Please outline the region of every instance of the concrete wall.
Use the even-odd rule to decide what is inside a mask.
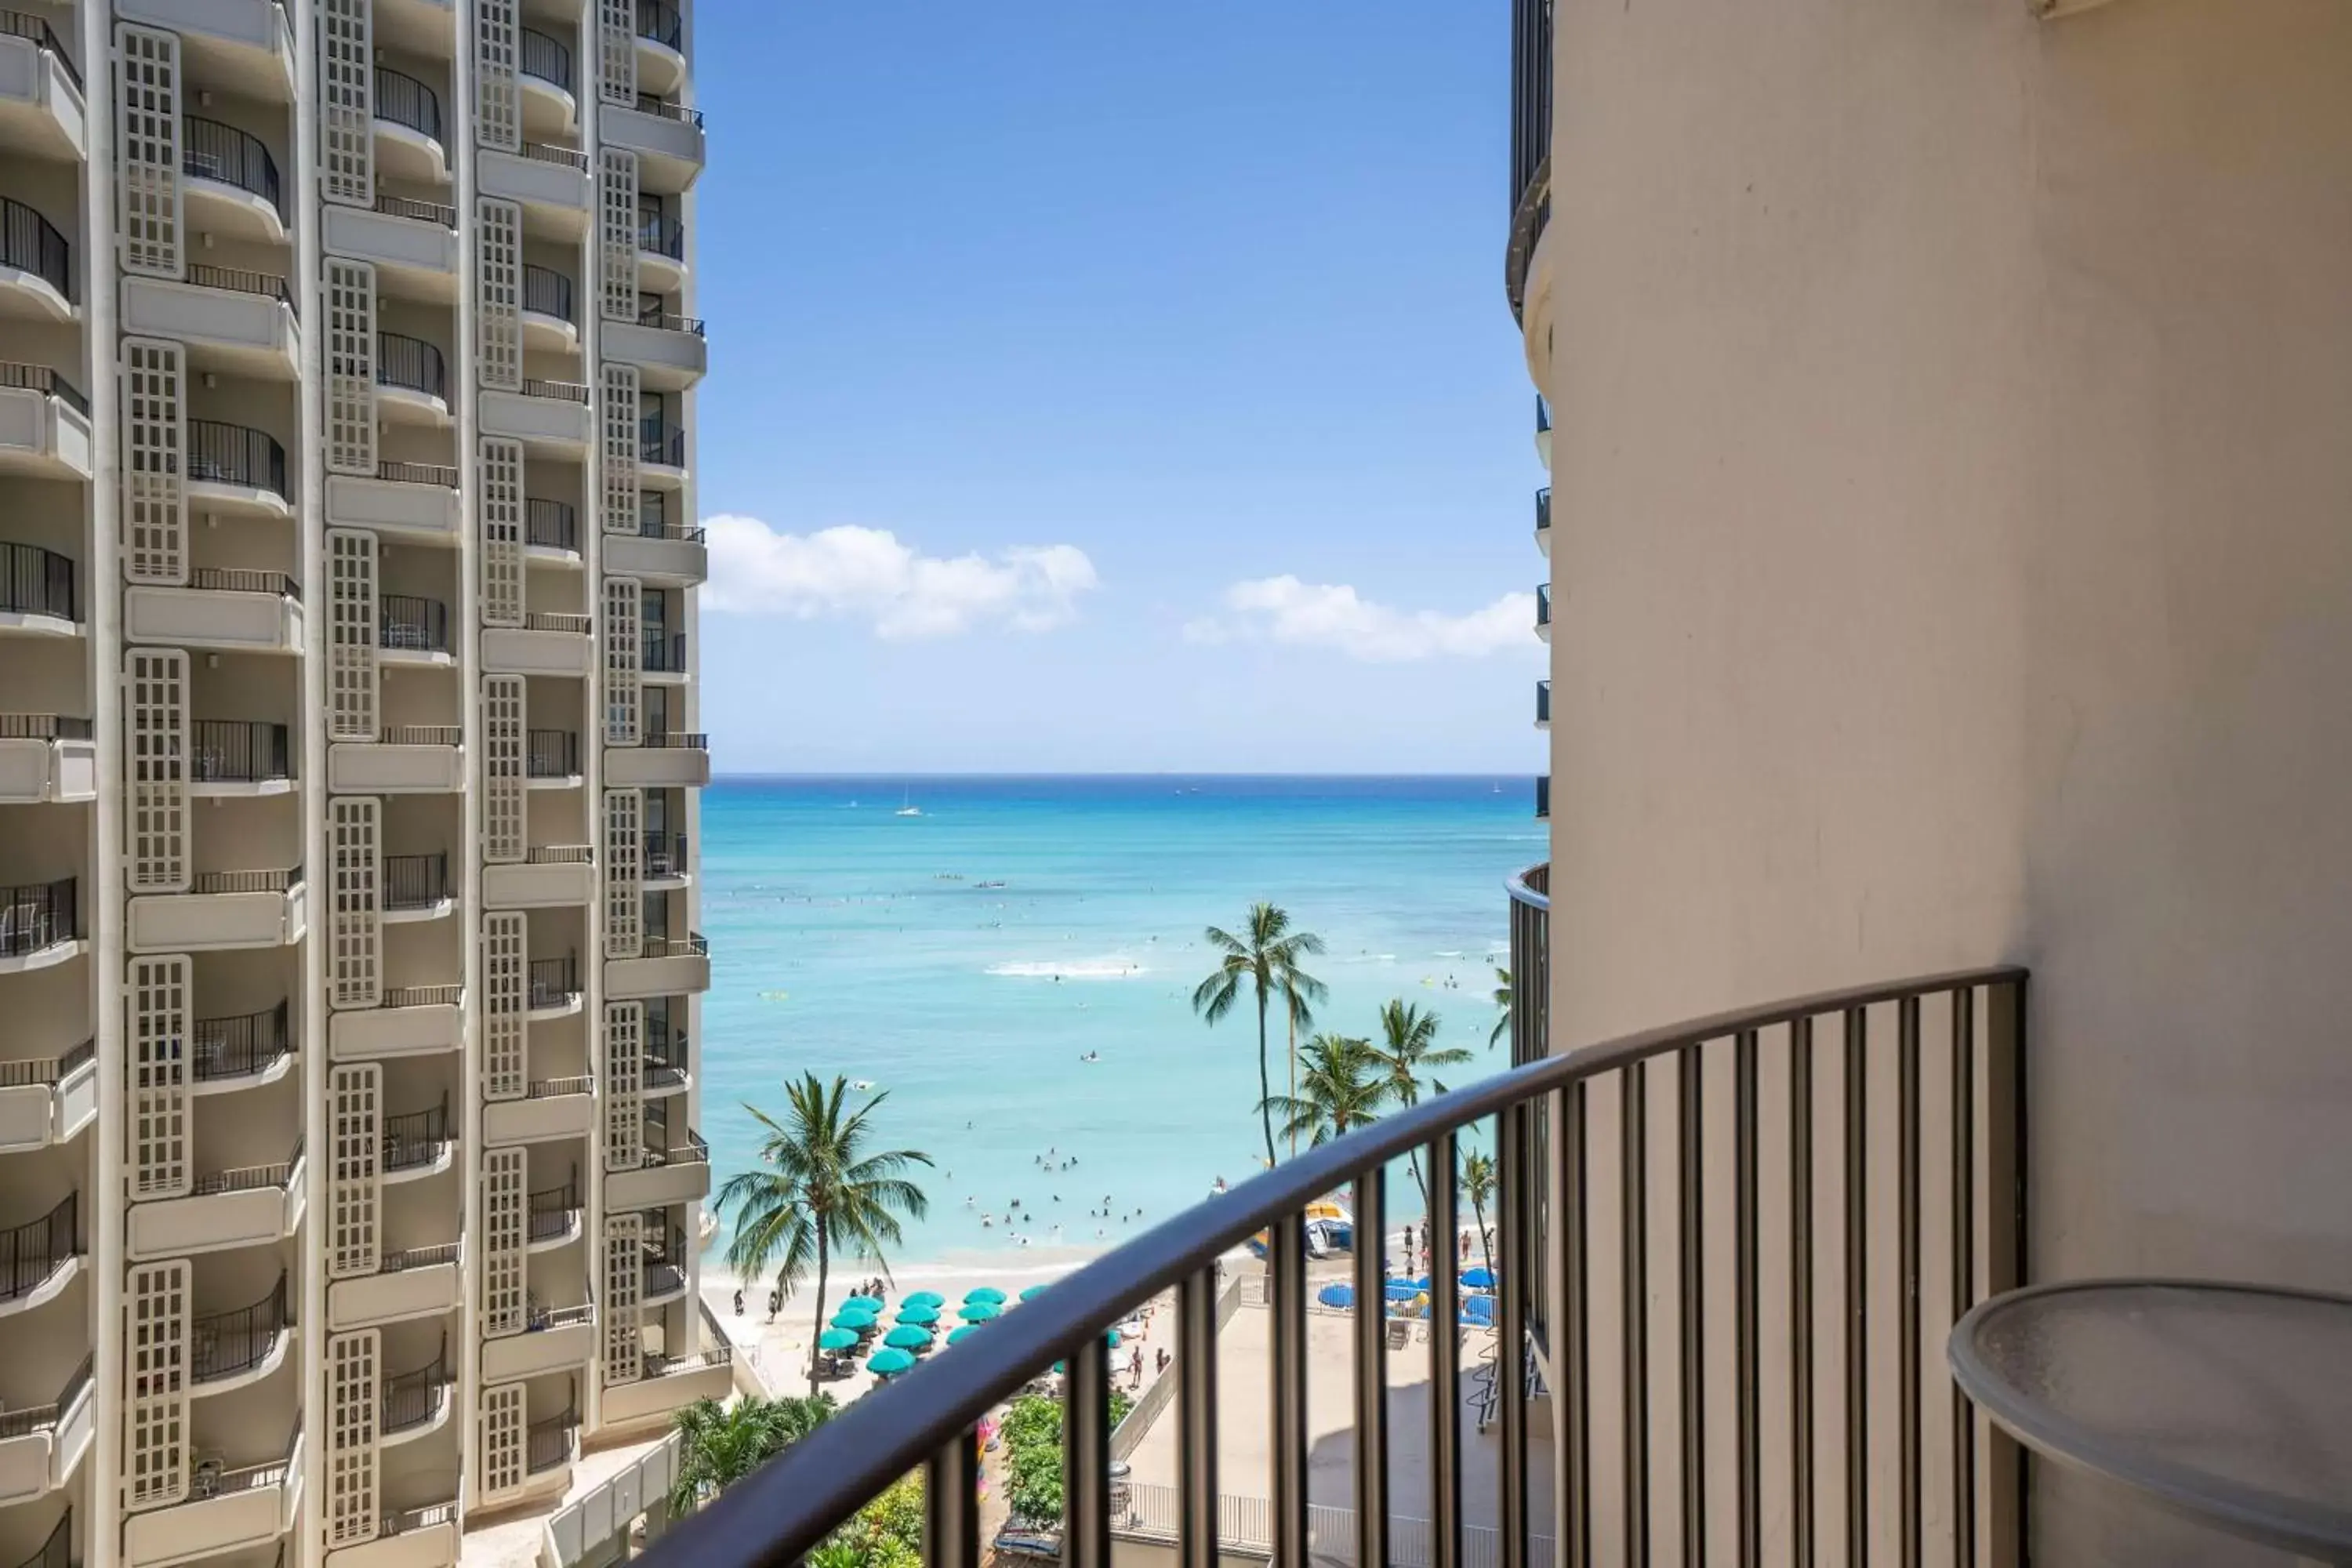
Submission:
[[[2032,965],[2032,1272],[2039,1279],[2129,1272],[2234,1275],[2352,1290],[2352,1058],[2345,1048],[2352,702],[2352,10],[2336,0],[2126,0],[2044,24],[2016,0],[1690,0],[1685,5],[1559,5],[1552,215],[1529,287],[1528,359],[1554,408],[1552,1012],[1561,1044],[1817,987],[2011,958]],[[2036,1552],[2067,1564],[2263,1561],[2046,1466],[2035,1469]]]

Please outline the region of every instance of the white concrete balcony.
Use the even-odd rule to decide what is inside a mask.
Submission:
[[[534,496],[525,500],[524,542],[526,560],[577,569],[584,564],[576,509],[569,503]]]
[[[251,1386],[274,1373],[289,1359],[296,1334],[289,1309],[288,1279],[282,1272],[271,1290],[258,1300],[230,1310],[200,1316],[190,1324],[188,1359],[189,1392],[192,1397],[209,1397]]]
[[[485,626],[481,636],[482,667],[489,673],[584,678],[591,673],[595,658],[592,617],[581,615],[528,612],[521,627]]]
[[[477,183],[483,194],[515,201],[522,207],[527,230],[539,237],[578,241],[589,234],[593,208],[593,183],[586,155],[577,150],[529,141],[515,153],[482,149],[477,154]]]
[[[446,1330],[435,1358],[424,1365],[384,1378],[382,1387],[378,1424],[379,1441],[385,1448],[410,1442],[446,1426],[452,1414],[454,1381]]]
[[[397,726],[385,728],[379,742],[335,742],[328,749],[330,789],[337,793],[388,795],[452,794],[463,791],[467,784],[462,728],[455,726]]]
[[[517,62],[523,135],[540,142],[576,137],[580,127],[572,53],[566,42],[526,25],[519,32]]]
[[[279,168],[274,155],[261,141],[244,130],[190,113],[182,120],[182,195],[188,227],[220,237],[274,246],[289,242]]]
[[[239,1091],[276,1083],[290,1074],[296,1060],[290,1003],[282,1000],[271,1007],[240,1015],[200,1018],[190,1027],[191,1094],[206,1096]]]
[[[532,1423],[526,1431],[526,1476],[520,1496],[541,1496],[562,1492],[569,1485],[572,1465],[579,1456],[579,1417],[575,1404],[555,1415]]]
[[[399,70],[378,65],[373,73],[373,128],[374,153],[379,174],[394,179],[434,185],[449,184],[450,171],[440,96],[433,87]]]
[[[191,723],[186,768],[189,793],[193,798],[254,798],[289,794],[294,789],[292,736],[288,725],[244,721],[205,719]]]
[[[593,431],[588,400],[590,389],[583,384],[525,378],[518,391],[482,389],[478,400],[478,416],[484,434],[519,439],[530,454],[577,460],[585,457],[591,447]]]
[[[0,147],[24,157],[79,162],[86,156],[88,134],[83,78],[63,39],[44,21],[35,16],[12,17],[0,30]]]
[[[583,1367],[595,1356],[595,1316],[593,1302],[549,1310],[534,1301],[530,1310],[527,1328],[520,1332],[485,1339],[481,1348],[481,1377],[485,1383],[501,1383],[532,1375]]]
[[[188,1195],[134,1202],[128,1215],[127,1247],[134,1261],[182,1257],[273,1243],[294,1234],[305,1205],[303,1151],[299,1141],[291,1155],[284,1162],[232,1168],[198,1174]]]
[[[81,1268],[85,1241],[79,1228],[79,1194],[71,1192],[39,1215],[0,1231],[0,1319],[36,1310],[60,1296]]]
[[[672,1358],[650,1355],[644,1358],[645,1374],[635,1382],[604,1385],[601,1396],[601,1419],[606,1426],[627,1425],[669,1415],[699,1399],[726,1400],[734,1390],[731,1347],[720,1346],[689,1356]]]
[[[637,999],[705,992],[709,988],[709,962],[707,940],[698,933],[685,938],[646,938],[638,956],[604,961],[604,995],[611,1000]]]
[[[666,94],[680,91],[688,79],[683,24],[678,8],[667,0],[637,0],[635,22],[637,59],[636,79],[641,93]]]
[[[638,451],[641,500],[640,531],[645,530],[646,515],[657,515],[663,528],[688,526],[683,521],[672,521],[672,513],[683,520],[683,490],[687,475],[687,441],[685,430],[657,415],[641,416]],[[659,498],[652,501],[645,499],[647,495]]]
[[[526,767],[527,787],[532,790],[562,790],[580,788],[585,780],[582,769],[580,736],[572,731],[531,729],[526,733]]]
[[[76,256],[74,247],[39,209],[10,197],[0,197],[0,318],[50,324],[69,323],[79,320],[80,310],[76,300]]]
[[[184,63],[224,89],[272,103],[289,103],[295,95],[296,76],[292,29],[285,7],[274,0],[115,0],[115,15],[121,19],[179,33]]]
[[[458,1051],[464,1045],[464,987],[457,984],[385,989],[379,1007],[336,1011],[329,1018],[330,1060],[338,1063],[384,1059]]]
[[[384,1254],[375,1274],[333,1280],[328,1289],[329,1330],[338,1332],[447,1313],[459,1304],[463,1244],[453,1242]]]
[[[520,299],[520,329],[525,350],[558,353],[578,353],[581,344],[573,280],[557,269],[527,263],[522,269]]]
[[[594,1079],[586,1074],[573,1077],[530,1082],[523,1098],[486,1103],[483,1112],[484,1137],[492,1147],[585,1137],[597,1121]]]
[[[89,801],[97,796],[96,743],[89,720],[58,715],[0,713],[0,805]]]
[[[606,533],[603,542],[604,569],[612,574],[631,576],[667,585],[693,586],[708,579],[708,552],[705,531],[701,526],[642,522],[636,533]]]
[[[329,254],[370,262],[377,268],[379,289],[395,297],[447,304],[457,300],[459,258],[456,209],[448,205],[380,194],[372,209],[330,204],[322,205],[324,247]]]
[[[641,838],[641,882],[646,891],[681,890],[691,883],[693,862],[688,836],[658,829],[647,829]]]
[[[68,1377],[55,1400],[44,1405],[0,1411],[0,1506],[27,1500],[65,1488],[91,1444],[96,1427],[96,1402],[91,1382],[92,1361],[87,1357]],[[37,1560],[37,1568],[47,1568],[46,1561]]]
[[[527,971],[528,982],[526,995],[527,1018],[533,1023],[574,1015],[583,1010],[583,993],[578,974],[576,953],[530,959]]]
[[[703,786],[710,782],[709,735],[699,732],[664,732],[646,735],[637,747],[606,747],[604,753],[604,784],[609,787],[677,788]]]
[[[26,1151],[65,1142],[77,1136],[96,1119],[97,1100],[94,1042],[86,1041],[58,1057],[0,1060],[0,1153]]]
[[[684,284],[688,271],[683,226],[674,217],[653,216],[641,222],[637,238],[637,283],[641,291],[660,294],[676,293]],[[617,110],[607,109],[608,115]]]
[[[22,973],[54,966],[82,955],[88,945],[81,928],[79,890],[77,879],[68,878],[43,883],[0,887],[0,974]]]
[[[447,428],[453,420],[445,356],[437,344],[404,334],[379,331],[376,336],[374,377],[377,416],[384,424],[431,428]]]
[[[380,1178],[384,1185],[402,1184],[431,1177],[453,1168],[457,1156],[456,1132],[445,1091],[439,1102],[417,1110],[383,1117],[379,1125]]]
[[[74,559],[37,545],[0,542],[0,637],[76,637],[82,636],[82,601],[78,590],[79,570]]]
[[[452,466],[382,462],[374,479],[331,474],[326,479],[326,513],[330,526],[366,529],[410,542],[456,547],[461,533],[459,471]]]
[[[299,1468],[299,1426],[273,1459],[237,1465],[219,1453],[198,1456],[192,1468],[187,1501],[129,1516],[123,1520],[121,1562],[129,1568],[164,1568],[224,1552],[270,1544],[289,1531],[298,1515],[301,1481]]]
[[[378,597],[378,662],[450,668],[455,663],[448,607],[443,602],[410,595],[380,594]]]
[[[671,195],[690,189],[701,173],[708,156],[702,112],[641,91],[634,107],[604,106],[600,112],[601,136],[605,142],[635,151],[640,159],[640,188]]]
[[[677,1261],[658,1258],[647,1259],[643,1267],[640,1289],[640,1305],[647,1309],[657,1308],[683,1299],[688,1292],[688,1279],[683,1265]]]
[[[575,1171],[570,1180],[557,1187],[529,1193],[526,1219],[526,1252],[531,1254],[556,1251],[580,1239],[585,1215]]]
[[[329,1551],[324,1559],[331,1568],[454,1568],[460,1550],[457,1502],[448,1500],[422,1506],[388,1510],[379,1518],[376,1537],[362,1543]]]
[[[604,1180],[605,1207],[610,1212],[658,1207],[696,1201],[709,1194],[710,1177],[709,1149],[706,1142],[689,1131],[686,1144],[669,1149],[646,1148],[643,1152],[644,1163],[635,1170],[607,1171]]]
[[[209,951],[283,946],[299,941],[307,931],[307,900],[301,867],[282,870],[198,873],[186,892],[135,895],[129,900],[128,926],[131,949],[142,952]]]
[[[602,353],[609,358],[638,366],[643,387],[657,391],[680,391],[698,382],[707,372],[708,359],[704,323],[700,319],[658,310],[644,311],[635,321],[604,321],[601,330]]]
[[[592,903],[596,896],[596,879],[592,846],[530,846],[522,863],[484,865],[482,870],[483,898],[488,908],[504,910],[576,907]]]
[[[300,584],[290,575],[280,572],[198,567],[192,571],[187,587],[133,584],[123,590],[125,637],[130,641],[183,647],[292,655],[302,652],[304,622]]]
[[[191,418],[185,424],[185,478],[189,506],[193,516],[207,521],[226,518],[271,521],[290,520],[294,507],[284,449],[277,438],[257,428],[220,421]]]
[[[286,279],[279,275],[190,263],[184,281],[127,275],[121,281],[121,329],[125,333],[173,339],[186,345],[191,368],[283,383],[299,379],[301,342],[297,303]]]
[[[89,479],[94,472],[89,407],[85,395],[67,378],[47,366],[0,362],[0,472],[64,479]]]
[[[386,924],[411,923],[446,919],[454,914],[461,889],[459,882],[452,879],[446,851],[381,856],[382,918]]]

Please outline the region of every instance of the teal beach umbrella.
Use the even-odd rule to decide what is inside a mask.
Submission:
[[[879,1298],[865,1295],[854,1295],[845,1299],[842,1303],[843,1308],[850,1310],[861,1309],[878,1312],[885,1304]]]
[[[855,1331],[843,1328],[828,1328],[819,1335],[817,1342],[820,1349],[831,1352],[836,1352],[850,1349],[856,1346],[860,1337]]]
[[[991,1287],[979,1287],[966,1292],[964,1300],[967,1303],[981,1302],[1001,1305],[1006,1299],[1004,1291]]]
[[[908,1325],[895,1328],[884,1336],[883,1342],[887,1347],[914,1351],[928,1350],[932,1342],[932,1334],[927,1329]]]
[[[947,1342],[951,1345],[960,1342],[976,1331],[979,1325],[975,1323],[967,1323],[950,1331],[947,1337]]]
[[[1003,1309],[995,1303],[984,1302],[968,1302],[959,1310],[958,1316],[963,1320],[967,1325],[976,1324],[992,1320],[1001,1315]]]
[[[936,1322],[939,1317],[939,1308],[926,1305],[903,1307],[897,1315],[897,1321],[900,1324],[910,1324],[927,1326]]]
[[[1019,1299],[1023,1301],[1030,1301],[1042,1295],[1049,1289],[1049,1285],[1040,1284],[1021,1290]]]
[[[845,1308],[829,1321],[833,1328],[857,1331],[870,1330],[877,1326],[877,1319],[873,1311],[866,1309]]]
[[[908,1306],[940,1306],[944,1304],[945,1299],[940,1292],[929,1290],[916,1292],[905,1298],[904,1304]]]
[[[915,1359],[908,1351],[895,1348],[887,1348],[871,1355],[865,1365],[878,1376],[887,1377],[904,1373],[916,1365]]]

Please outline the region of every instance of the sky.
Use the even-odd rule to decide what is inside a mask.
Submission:
[[[1094,0],[701,0],[696,49],[710,161],[698,186],[698,309],[710,322],[710,371],[698,396],[697,467],[713,562],[702,599],[702,714],[719,773],[1254,772],[1532,773],[1541,766],[1531,689],[1544,664],[1533,630],[1534,397],[1501,285],[1507,228],[1507,20],[1504,0],[1189,0],[1170,6]]]

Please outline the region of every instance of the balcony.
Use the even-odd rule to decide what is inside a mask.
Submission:
[[[63,235],[35,208],[11,198],[0,198],[0,316],[59,324],[79,319],[73,249]]]
[[[0,361],[0,473],[68,479],[88,479],[94,471],[88,402],[84,394],[62,374],[46,366]],[[0,34],[0,57],[5,57],[6,37]]]
[[[584,458],[591,447],[590,388],[583,384],[525,377],[516,391],[484,388],[478,398],[479,416],[484,433],[520,440],[530,454],[575,460]]]
[[[88,132],[83,77],[59,37],[44,17],[12,10],[0,10],[0,145],[22,156],[78,163],[86,156]]]
[[[452,466],[380,461],[375,478],[333,475],[326,477],[326,511],[330,526],[362,528],[397,535],[425,543],[455,547],[459,538],[459,472]]]
[[[643,1375],[635,1382],[608,1384],[602,1390],[600,1415],[604,1426],[622,1426],[667,1416],[702,1398],[724,1402],[734,1390],[732,1348],[723,1343],[695,1354],[677,1358],[647,1353],[643,1359]]]
[[[709,963],[707,939],[698,933],[681,938],[646,937],[637,956],[605,960],[604,994],[608,1000],[625,1000],[702,993],[709,988]]]
[[[209,419],[189,419],[185,427],[185,474],[190,510],[206,516],[284,520],[292,517],[294,502],[289,489],[286,456],[283,447],[266,431]]]
[[[183,280],[129,275],[121,280],[121,330],[125,332],[172,339],[185,344],[189,369],[289,384],[299,380],[302,359],[298,300],[285,277],[275,273],[189,263]]]
[[[389,1447],[413,1440],[442,1426],[449,1418],[455,1375],[448,1359],[446,1331],[435,1357],[424,1365],[385,1378],[381,1389],[378,1428],[380,1444]]]
[[[595,658],[592,618],[584,615],[528,611],[520,626],[488,626],[482,631],[482,668],[493,673],[547,676],[583,679],[590,675]]]
[[[530,789],[579,788],[583,778],[579,733],[570,731],[532,729],[526,732],[526,773]]]
[[[287,794],[294,785],[289,727],[282,724],[234,721],[199,720],[191,725],[187,775],[192,797],[259,796]]]
[[[642,634],[640,668],[643,675],[651,678],[685,678],[690,674],[686,634],[682,632],[666,632],[655,627]]]
[[[486,1142],[492,1146],[511,1146],[524,1143],[574,1139],[587,1136],[597,1123],[593,1078],[587,1074],[530,1082],[522,1099],[491,1101],[484,1106],[483,1126]]]
[[[679,91],[686,80],[684,29],[680,12],[667,0],[637,0],[635,24],[637,57],[635,79],[642,93],[667,94]]]
[[[128,1222],[128,1247],[134,1260],[180,1257],[273,1243],[294,1234],[304,1206],[303,1145],[298,1138],[290,1154],[283,1161],[228,1168],[197,1174],[185,1195],[143,1198],[131,1205]]]
[[[395,795],[459,793],[467,787],[462,729],[457,726],[389,726],[383,729],[378,742],[335,742],[328,750],[330,788],[338,793]]]
[[[376,337],[375,386],[378,415],[385,423],[445,427],[451,420],[445,356],[436,344],[407,335],[379,331]]]
[[[396,69],[377,65],[373,74],[374,152],[380,175],[435,185],[447,184],[450,178],[439,96],[432,87]]]
[[[692,865],[688,838],[684,834],[648,829],[643,836],[641,853],[641,878],[647,886],[659,885],[682,886],[691,878]]]
[[[1549,470],[1551,460],[1551,416],[1548,400],[1539,393],[1536,400],[1534,439],[1536,452],[1539,462]]]
[[[1535,726],[1538,731],[1549,731],[1550,724],[1550,706],[1551,682],[1549,679],[1538,680],[1536,687]]]
[[[296,90],[292,23],[281,0],[115,0],[117,17],[178,33],[184,69],[215,89],[274,104],[291,103]]]
[[[1551,606],[1549,583],[1538,584],[1536,591],[1537,603],[1535,626],[1540,638],[1547,643],[1550,641]]]
[[[1538,821],[1548,820],[1549,816],[1549,774],[1543,774],[1535,779],[1535,800],[1534,816]]]
[[[68,1194],[43,1215],[0,1232],[0,1318],[26,1311],[53,1300],[63,1291],[80,1267],[82,1242],[79,1227],[79,1194]]]
[[[682,1030],[667,1030],[648,1021],[648,1039],[641,1059],[640,1079],[642,1093],[648,1098],[663,1097],[685,1092],[691,1083],[688,1038]]]
[[[133,584],[123,590],[126,636],[132,640],[173,646],[290,655],[301,652],[304,620],[300,584],[289,574],[274,571],[200,567],[191,570],[186,587]]]
[[[464,986],[454,984],[384,988],[378,1007],[337,1010],[329,1018],[330,1059],[336,1063],[382,1059],[457,1051],[464,1044]]]
[[[66,1487],[94,1436],[96,1403],[91,1384],[92,1360],[86,1356],[49,1403],[0,1411],[0,1506],[26,1500]],[[61,1551],[52,1559],[51,1551],[63,1545],[71,1522],[68,1511],[46,1547],[23,1568],[69,1568],[69,1560]]]
[[[698,585],[708,577],[708,556],[705,530],[701,526],[670,519],[674,505],[682,506],[683,496],[668,490],[641,490],[638,525],[633,532],[607,532],[603,541],[604,569],[611,574],[635,576],[650,584],[683,586]],[[677,456],[683,459],[682,436],[677,445]],[[677,470],[682,482],[683,468]]]
[[[524,344],[528,349],[563,353],[577,353],[580,342],[573,279],[550,268],[526,263],[522,268],[520,297],[521,327]]]
[[[642,211],[636,243],[639,289],[655,293],[674,293],[682,287],[687,274],[685,235],[682,223],[657,211]]]
[[[0,636],[79,637],[80,633],[76,563],[70,558],[37,545],[0,543]]]
[[[374,1274],[333,1280],[328,1288],[329,1329],[337,1332],[444,1314],[458,1306],[463,1245],[455,1241],[385,1252]]]
[[[524,142],[516,153],[481,148],[477,154],[477,182],[483,194],[515,201],[522,207],[526,231],[536,237],[577,243],[590,233],[593,199],[593,184],[586,154],[576,150],[536,142]],[[605,110],[607,125],[616,110]]]
[[[190,1392],[199,1397],[247,1386],[269,1375],[284,1362],[293,1336],[286,1275],[281,1273],[270,1292],[257,1301],[236,1310],[197,1318],[190,1326],[188,1355]]]
[[[532,1487],[556,1480],[559,1476],[568,1476],[569,1468],[578,1454],[579,1417],[575,1404],[568,1404],[562,1412],[530,1424],[526,1432],[526,1465]]]
[[[583,1212],[575,1167],[570,1180],[556,1187],[529,1193],[527,1207],[527,1251],[534,1252],[550,1251],[576,1240],[580,1234]]]
[[[0,974],[16,973],[61,963],[85,951],[85,938],[79,923],[78,879],[68,878],[43,883],[0,887]]]
[[[682,1251],[673,1250],[650,1253],[644,1261],[641,1276],[640,1305],[651,1310],[682,1299],[688,1291],[688,1279]]]
[[[629,321],[605,321],[602,326],[601,351],[607,357],[638,366],[644,387],[657,392],[676,392],[692,385],[705,375],[708,364],[705,322],[666,309],[657,298],[642,303],[636,318]]]
[[[1535,541],[1539,551],[1548,560],[1550,556],[1551,489],[1548,486],[1538,489],[1535,496],[1535,514],[1534,530]]]
[[[576,566],[582,563],[581,548],[576,510],[571,503],[541,498],[528,498],[525,502],[524,540],[527,553],[535,558]]]
[[[484,1339],[481,1349],[481,1374],[484,1382],[502,1382],[580,1368],[595,1356],[595,1310],[592,1301],[551,1309],[534,1294],[529,1299],[524,1330]]]
[[[175,893],[134,893],[128,902],[129,941],[133,951],[142,952],[214,951],[287,945],[299,941],[307,931],[307,892],[301,866],[287,868],[194,874],[186,891]]]
[[[519,30],[517,56],[524,134],[536,138],[573,136],[577,133],[579,123],[572,50],[565,43],[543,32],[526,26]]]
[[[193,1089],[199,1095],[250,1088],[278,1081],[290,1070],[293,1061],[289,1003],[282,1001],[273,1007],[244,1015],[196,1020],[190,1031]]]
[[[428,853],[383,856],[381,862],[383,921],[387,924],[438,920],[456,912],[457,892],[448,877],[448,858],[446,850]]]
[[[97,1106],[94,1041],[86,1040],[60,1056],[0,1060],[0,1152],[15,1152],[68,1142],[94,1121]]]
[[[454,664],[447,606],[440,601],[408,595],[379,595],[378,657],[383,662],[445,667]]]
[[[642,1152],[642,1163],[635,1170],[608,1170],[605,1178],[605,1201],[607,1211],[653,1208],[699,1201],[709,1190],[709,1156],[708,1144],[689,1130],[685,1144],[665,1147],[661,1139],[652,1139]]]
[[[684,430],[657,415],[641,416],[639,430],[639,461],[641,480],[657,490],[681,489],[687,466],[687,438]]]
[[[455,1133],[446,1092],[436,1106],[383,1119],[379,1134],[380,1164],[383,1182],[388,1184],[415,1180],[450,1169],[455,1158]]]
[[[371,209],[328,203],[322,209],[325,249],[331,254],[371,262],[377,268],[380,289],[388,295],[445,304],[456,302],[459,253],[455,206],[445,204],[379,193]]]
[[[371,1540],[333,1550],[326,1559],[331,1568],[454,1568],[459,1559],[458,1505],[455,1499],[445,1498],[420,1505],[389,1510],[379,1514],[375,1536]],[[428,1492],[453,1485],[446,1480],[425,1489]]]
[[[237,1464],[219,1452],[200,1455],[192,1465],[185,1501],[171,1506],[124,1516],[121,1562],[128,1568],[164,1568],[227,1552],[268,1546],[289,1531],[296,1518],[301,1489],[299,1424],[272,1458],[257,1463]]]
[[[89,719],[50,714],[0,713],[0,804],[31,804],[94,800],[97,791],[96,745]]]
[[[248,132],[212,120],[191,115],[183,119],[182,170],[184,199],[190,226],[247,242],[278,245],[288,243],[278,164],[266,145]]]
[[[708,735],[702,732],[647,731],[635,747],[607,747],[604,753],[604,784],[610,787],[676,788],[702,786],[709,783],[710,770]]]
[[[528,847],[522,862],[485,864],[482,874],[484,903],[496,910],[582,907],[595,901],[596,880],[593,847],[586,845],[540,845]]]
[[[1552,5],[1547,0],[1512,0],[1511,96],[1508,183],[1511,202],[1510,227],[1504,268],[1507,299],[1515,319],[1522,315],[1534,254],[1548,220],[1549,199],[1549,161],[1552,130],[1551,102],[1554,57]]]
[[[530,959],[527,973],[527,1012],[534,1021],[573,1015],[582,1009],[583,994],[575,954],[568,953],[560,956]]]
[[[646,193],[680,194],[692,187],[708,160],[703,112],[650,93],[639,92],[633,106],[603,105],[600,110],[600,134],[605,144],[630,149],[638,155],[640,188]]]

